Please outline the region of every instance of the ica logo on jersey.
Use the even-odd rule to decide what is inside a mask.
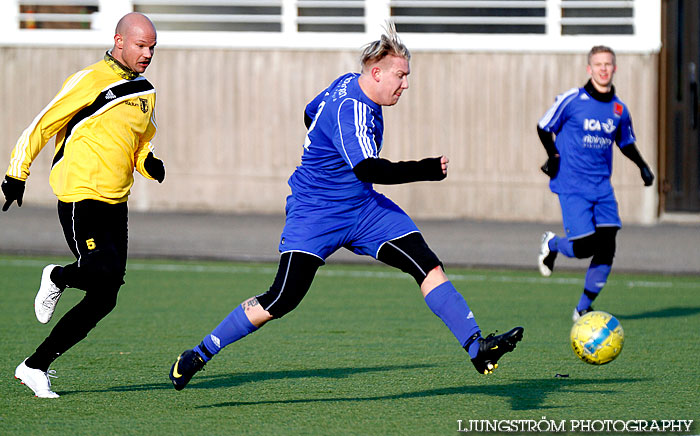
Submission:
[[[590,119],[586,118],[588,119],[584,119],[584,125],[583,127],[585,131],[593,131],[593,132],[602,130],[609,134],[615,130],[615,126],[612,119],[608,118],[605,123],[601,123],[598,119]]]

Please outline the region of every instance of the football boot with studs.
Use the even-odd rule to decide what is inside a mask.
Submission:
[[[177,360],[171,368],[169,375],[174,387],[177,391],[184,389],[195,373],[203,369],[206,363],[200,355],[194,350],[190,349],[185,351],[179,355]]]
[[[471,360],[476,370],[481,374],[491,374],[494,370],[498,368],[498,361],[505,353],[513,351],[516,347],[517,343],[523,339],[524,327],[516,327],[505,333],[497,336],[493,333],[489,334],[486,338],[480,337],[479,333],[475,334],[465,347],[467,351],[470,344],[475,340],[479,342],[478,354]]]

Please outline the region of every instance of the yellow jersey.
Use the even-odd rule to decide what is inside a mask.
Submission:
[[[107,52],[104,59],[68,77],[57,95],[35,118],[22,134],[13,150],[7,175],[20,180],[26,180],[29,175],[29,167],[51,137],[56,136],[56,145],[49,180],[53,191],[60,201],[69,202],[91,199],[114,204],[126,201],[134,181],[133,174],[135,169],[148,179],[153,179],[144,168],[144,160],[153,147],[150,142],[156,133],[155,112],[155,88],[145,78],[122,66]]]

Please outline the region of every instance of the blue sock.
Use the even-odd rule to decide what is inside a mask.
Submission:
[[[585,277],[584,289],[577,307],[578,311],[589,309],[592,303],[605,285],[608,277],[611,271],[611,265],[608,265],[591,263]]]
[[[563,254],[565,256],[571,258],[575,257],[573,250],[573,242],[563,237],[556,236],[550,240],[548,244],[550,250],[554,252],[558,252]]]
[[[257,329],[248,319],[243,308],[239,305],[208,335],[204,338],[201,344],[194,348],[197,353],[207,362],[223,348],[257,330]],[[205,346],[205,350],[201,349]]]
[[[425,298],[426,303],[433,313],[439,317],[447,326],[459,342],[463,348],[475,333],[480,333],[480,330],[471,311],[462,295],[458,292],[449,280],[433,289]],[[478,350],[478,341],[473,341],[468,350],[471,357],[475,357]],[[471,353],[474,348],[474,354]]]

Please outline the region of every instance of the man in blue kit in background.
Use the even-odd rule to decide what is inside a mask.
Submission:
[[[604,286],[610,273],[616,248],[616,235],[621,226],[617,203],[610,179],[612,171],[613,143],[617,144],[623,154],[638,166],[645,186],[653,185],[654,175],[638,151],[629,110],[616,95],[612,82],[616,67],[616,58],[612,48],[597,45],[589,51],[587,69],[590,79],[582,88],[574,88],[558,96],[554,104],[537,124],[538,135],[548,155],[548,159],[541,169],[550,177],[550,190],[559,195],[565,236],[558,236],[549,231],[543,234],[538,261],[540,273],[547,277],[551,275],[557,254],[578,258],[592,258],[585,278],[584,289],[572,317],[574,321],[592,309],[591,305]]]
[[[277,275],[268,291],[245,301],[235,309],[197,346],[182,353],[169,371],[176,390],[183,389],[195,373],[223,348],[253,332],[269,321],[280,318],[298,306],[309,289],[317,270],[333,252],[343,247],[358,254],[371,256],[412,275],[419,285],[428,306],[449,328],[469,355],[478,373],[492,373],[501,355],[513,350],[523,334],[523,327],[517,327],[499,336],[491,335],[484,338],[466,302],[445,275],[440,261],[427,245],[418,229],[408,215],[390,200],[373,189],[373,184],[396,184],[420,181],[438,181],[446,178],[448,161],[446,156],[424,159],[420,161],[392,162],[379,157],[383,136],[382,106],[393,106],[408,87],[410,53],[397,36],[394,26],[389,24],[386,35],[364,47],[361,58],[362,72],[342,75],[307,105],[304,114],[307,131],[301,163],[289,179],[292,194],[287,198],[286,219],[279,246],[281,254]]]

